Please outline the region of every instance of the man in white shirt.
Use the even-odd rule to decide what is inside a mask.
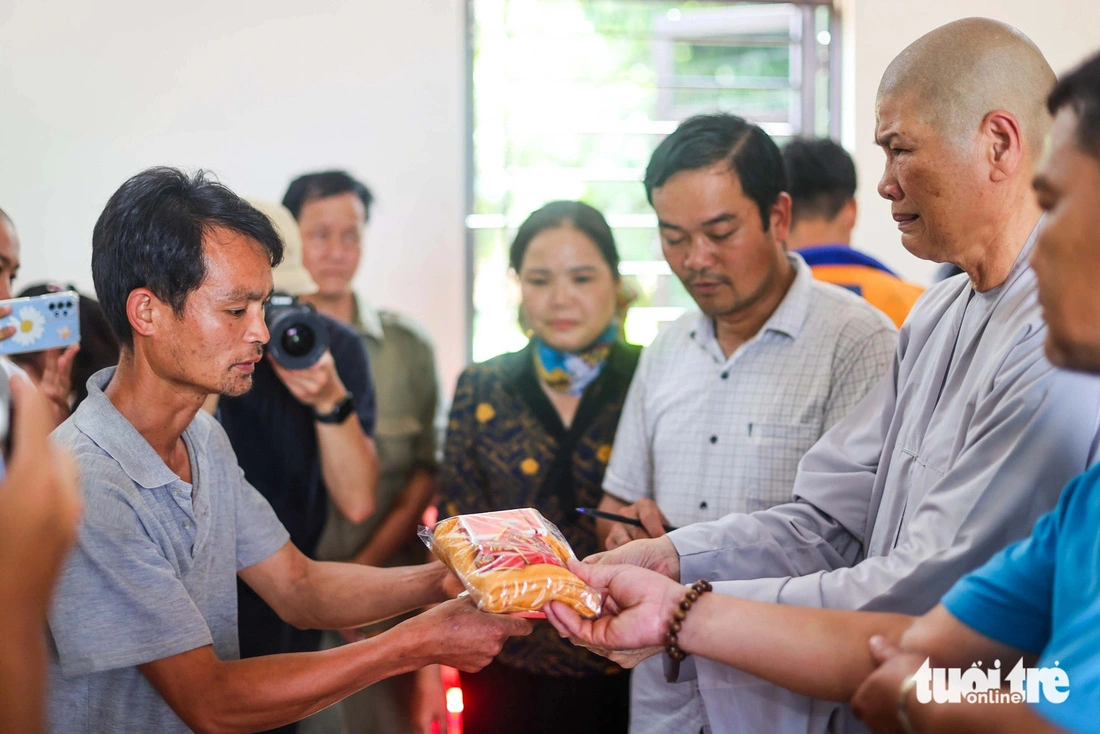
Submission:
[[[625,405],[604,484],[603,509],[644,517],[653,536],[663,534],[662,524],[684,525],[719,518],[729,513],[762,510],[789,500],[798,461],[826,430],[846,414],[885,373],[896,344],[896,329],[880,312],[846,289],[816,281],[801,256],[784,251],[792,210],[781,153],[765,131],[733,115],[717,114],[690,118],[656,148],[646,173],[645,186],[658,217],[664,256],[700,307],[663,330],[642,356]],[[659,659],[642,664],[632,677],[631,732],[699,731],[706,719],[694,683],[673,686],[664,680]],[[599,529],[613,547],[647,531],[601,520]]]

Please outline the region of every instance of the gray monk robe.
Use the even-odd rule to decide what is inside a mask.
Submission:
[[[985,562],[994,552],[1029,533],[1038,516],[1053,508],[1065,483],[1092,463],[1097,452],[1100,417],[1100,379],[1054,369],[1043,355],[1045,327],[1037,300],[1035,278],[1027,263],[1035,238],[1033,233],[1004,284],[983,294],[975,291],[964,274],[934,286],[921,299],[902,328],[893,367],[876,387],[803,456],[793,488],[793,502],[748,515],[735,513],[717,521],[689,526],[669,535],[681,557],[682,581],[710,578],[720,594],[804,606],[922,614],[930,609],[961,575]],[[713,661],[691,656],[713,732],[815,732],[864,730],[846,706],[804,698]]]

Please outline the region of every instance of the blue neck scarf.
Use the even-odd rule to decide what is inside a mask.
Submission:
[[[578,352],[566,352],[551,347],[538,337],[533,337],[535,347],[533,351],[536,371],[539,377],[553,390],[580,397],[586,387],[594,381],[602,371],[611,349],[618,336],[618,325],[613,322],[591,345]]]

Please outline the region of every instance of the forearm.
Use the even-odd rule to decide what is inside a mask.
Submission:
[[[362,522],[375,510],[379,469],[377,455],[373,440],[367,437],[357,419],[351,417],[340,424],[315,423],[323,478],[330,497],[337,509],[351,522]]]
[[[763,603],[711,593],[703,595],[692,608],[679,635],[680,647],[684,650],[732,667],[809,697],[845,702],[850,700],[864,679],[875,670],[876,664],[869,651],[868,640],[874,635],[881,635],[896,644],[914,619],[905,615],[829,610]]]
[[[425,468],[416,468],[388,514],[366,545],[360,550],[352,560],[356,563],[371,566],[380,566],[384,564],[415,535],[417,526],[435,492],[435,473]]]
[[[449,573],[441,563],[395,568],[373,568],[350,563],[314,562],[294,597],[297,605],[289,614],[291,623],[301,628],[344,629],[363,626],[421,607],[445,601],[449,598],[441,586]]]
[[[692,524],[668,534],[680,557],[681,580],[688,584],[700,578],[728,581],[797,577],[825,570],[850,567],[859,558],[861,543],[837,520],[810,503],[795,501],[753,514],[733,513],[715,521]]]
[[[14,734],[36,734],[45,731],[44,718],[46,687],[46,650],[44,638],[44,618],[22,613],[13,607],[16,603],[12,597],[5,596],[7,609],[0,610],[0,711],[4,731]]]
[[[321,652],[272,655],[233,661],[208,660],[202,674],[184,682],[180,670],[158,670],[155,663],[141,668],[189,727],[198,732],[253,732],[282,726],[306,717],[381,679],[414,670],[433,661],[418,650],[417,640],[400,626],[370,639]],[[206,651],[195,650],[188,654],[198,654]]]

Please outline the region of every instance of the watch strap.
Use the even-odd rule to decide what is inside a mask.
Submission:
[[[327,413],[321,413],[314,411],[315,421],[326,424],[339,424],[344,422],[355,410],[355,405],[353,396],[350,392],[336,404],[332,410]]]

